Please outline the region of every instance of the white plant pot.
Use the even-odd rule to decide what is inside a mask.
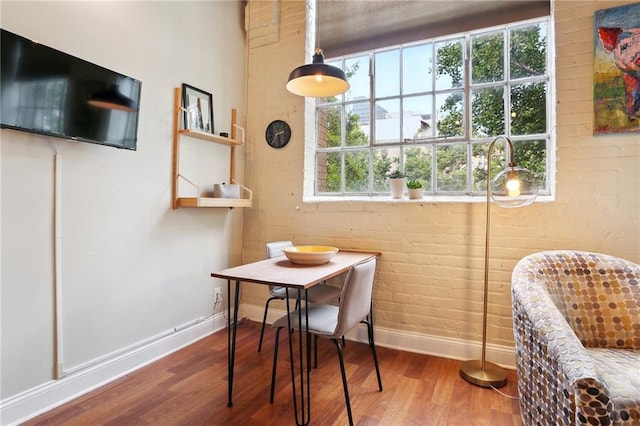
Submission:
[[[408,191],[409,199],[422,199],[423,197],[423,188],[409,188]]]
[[[404,195],[405,182],[405,178],[392,178],[394,179],[389,179],[391,190],[391,194],[393,199],[402,199]]]

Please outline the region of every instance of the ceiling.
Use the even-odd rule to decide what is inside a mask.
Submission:
[[[390,45],[445,35],[544,15],[549,13],[549,1],[527,0],[319,0],[318,20],[320,24],[317,42],[328,57],[357,52],[383,46],[379,41],[383,38]]]

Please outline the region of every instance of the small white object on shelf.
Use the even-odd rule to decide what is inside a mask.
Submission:
[[[224,183],[220,184],[213,184],[213,198],[219,198],[240,199],[240,184],[229,184]]]

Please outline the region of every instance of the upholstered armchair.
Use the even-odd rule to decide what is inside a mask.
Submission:
[[[516,265],[512,275],[512,298],[518,381],[522,419],[525,425],[640,425],[640,266],[619,258],[596,253],[573,251],[546,251],[527,256]]]

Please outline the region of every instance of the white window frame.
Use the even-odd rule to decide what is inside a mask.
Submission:
[[[555,83],[556,73],[555,69],[554,32],[552,15],[456,34],[449,35],[366,52],[361,52],[351,55],[346,55],[339,59],[345,59],[366,54],[373,54],[402,46],[408,46],[427,42],[436,43],[440,41],[461,37],[465,38],[464,51],[465,83],[464,87],[465,97],[465,116],[464,123],[466,136],[462,138],[455,138],[454,141],[470,144],[479,140],[472,140],[470,126],[471,120],[468,116],[471,112],[471,108],[469,76],[471,68],[467,41],[472,36],[508,28],[515,28],[542,22],[546,23],[547,31],[547,100],[546,104],[547,131],[544,135],[549,138],[546,153],[546,171],[547,191],[540,194],[535,202],[546,202],[555,200],[556,181],[556,150]],[[328,202],[343,201],[389,202],[484,202],[486,194],[477,192],[471,193],[446,193],[431,195],[426,193],[422,200],[403,200],[391,199],[390,194],[316,194],[316,140],[317,136],[316,107],[317,103],[314,98],[305,98],[305,142],[303,202]],[[370,142],[368,149],[372,150],[380,146]],[[376,98],[371,98],[370,103],[375,104]],[[505,50],[510,48],[505,44]],[[517,83],[528,81],[524,79]],[[325,61],[331,62],[332,58]],[[507,68],[504,73],[509,73]]]

